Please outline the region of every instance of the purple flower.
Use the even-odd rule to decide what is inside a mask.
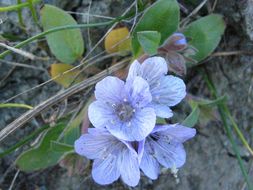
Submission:
[[[167,64],[164,58],[160,57],[153,57],[146,59],[141,65],[137,60],[133,62],[129,69],[129,73],[127,78],[127,82],[133,82],[136,76],[140,76],[148,82],[150,90],[152,97],[152,101],[149,105],[154,109],[157,116],[164,118],[170,118],[173,114],[171,108],[169,107],[174,106],[177,104],[185,97],[186,93],[186,88],[184,82],[180,78],[169,75],[166,76],[168,69]]]
[[[95,181],[99,184],[104,185],[112,183],[117,180],[120,176],[125,183],[130,186],[135,186],[138,184],[140,177],[140,171],[139,166],[140,158],[131,143],[121,141],[112,135],[105,129],[89,128],[87,134],[82,135],[79,139],[75,141],[74,147],[76,152],[80,155],[94,160],[92,168],[92,176]],[[143,148],[143,144],[136,148],[137,150],[141,154]]]
[[[91,122],[96,128],[106,128],[111,134],[120,139],[130,141],[140,141],[144,139],[153,129],[156,121],[156,117],[154,109],[148,106],[152,100],[152,97],[150,92],[148,83],[140,77],[133,78],[131,82],[127,82],[125,83],[121,80],[115,77],[107,77],[96,84],[95,95],[97,100],[90,105],[88,111],[88,115]]]
[[[183,146],[183,142],[195,136],[196,132],[195,128],[190,128],[186,127],[176,124],[172,125],[157,125],[149,136],[145,140],[144,150],[140,166],[141,170],[143,171],[145,175],[152,179],[157,179],[160,172],[160,165],[166,168],[178,168],[182,166],[185,162],[186,158],[186,154]]]

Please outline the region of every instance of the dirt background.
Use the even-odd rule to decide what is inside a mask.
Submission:
[[[206,126],[196,126],[198,134],[195,138],[185,144],[187,155],[187,161],[185,165],[179,172],[179,184],[168,171],[161,175],[158,180],[152,181],[143,176],[137,188],[129,188],[119,181],[109,186],[100,186],[94,183],[87,172],[83,175],[69,177],[65,169],[58,166],[52,167],[46,170],[29,174],[20,172],[12,189],[66,190],[85,189],[150,189],[207,190],[247,190],[242,174],[221,122],[213,121]],[[252,102],[253,68],[253,56],[240,53],[237,55],[213,57],[199,66],[189,69],[186,79],[188,92],[200,97],[210,97],[209,92],[199,72],[199,68],[205,68],[212,78],[220,95],[228,94],[228,104],[233,116],[246,137],[251,146],[253,146],[253,106]],[[253,46],[253,0],[228,0],[224,1],[218,0],[214,12],[224,15],[227,28],[220,44],[216,51],[242,51],[252,52]],[[14,67],[0,61],[0,101],[2,102],[15,95],[31,88],[49,79],[47,69],[54,60],[44,61],[31,61],[15,54],[10,54],[4,60],[36,66],[37,69]],[[90,14],[110,16],[119,16],[133,1],[111,0],[93,0],[90,7]],[[25,103],[35,105],[57,93],[62,88],[53,82],[42,87],[24,94],[13,100],[13,102]],[[14,160],[21,151],[18,151],[0,160],[0,189],[8,189],[17,171],[13,165]],[[1,13],[1,17],[5,21],[0,26],[0,34],[5,33],[12,34],[23,40],[28,37],[19,27],[17,13],[11,12],[5,15]],[[47,2],[58,6],[65,10],[84,13],[89,10],[90,0],[48,0]],[[40,126],[40,120],[34,119],[29,124],[12,135],[0,145],[0,150],[8,147],[29,132]],[[0,130],[24,112],[24,109],[0,109]],[[43,46],[44,41],[40,43],[32,43],[24,49],[38,56],[52,56]],[[253,165],[252,160],[239,141],[240,153],[253,182]],[[24,9],[23,13],[30,37],[40,31],[34,24],[28,11]],[[87,46],[88,50],[92,47],[105,31],[101,29],[91,29],[91,47]],[[74,15],[78,22],[83,23],[87,22],[87,16]],[[0,1],[0,3],[15,4],[14,0]],[[93,54],[101,51],[103,47],[99,47]],[[185,5],[190,12],[193,7]],[[83,30],[83,35],[87,37],[87,31]],[[178,113],[179,117],[188,113]],[[214,1],[209,1],[209,5],[213,5]],[[97,21],[92,18],[90,18],[90,22]],[[204,9],[200,14],[206,14]],[[188,1],[179,1],[183,4]]]

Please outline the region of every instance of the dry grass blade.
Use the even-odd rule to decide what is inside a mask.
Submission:
[[[43,102],[32,109],[26,112],[3,129],[0,132],[0,142],[4,140],[7,136],[16,130],[24,125],[34,117],[36,116],[44,110],[57,103],[76,93],[77,93],[96,83],[104,77],[113,73],[125,67],[126,65],[126,61],[129,61],[129,59],[120,62],[103,71],[96,75],[87,79],[80,83],[75,85],[56,95]]]
[[[191,17],[196,14],[197,14],[200,9],[206,4],[207,0],[203,0],[189,15],[180,22],[182,23],[180,23],[183,28],[188,22],[189,22]]]
[[[30,53],[20,49],[12,47],[0,42],[0,47],[6,48],[7,49],[11,51],[21,55],[32,60],[38,59],[36,60],[48,60],[48,58],[46,58],[38,57]]]

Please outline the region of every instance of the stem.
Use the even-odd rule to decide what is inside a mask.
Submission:
[[[226,107],[224,103],[223,103],[216,105],[218,106],[218,110],[220,114],[222,122],[223,122],[227,135],[232,146],[232,148],[235,154],[239,164],[241,170],[247,184],[249,188],[249,190],[253,190],[253,187],[249,179],[249,177],[247,173],[240,155],[239,152],[237,145],[235,142],[235,140],[232,135],[232,130],[230,126],[228,125],[226,117]],[[212,94],[215,98],[218,98],[217,92],[211,80],[206,73],[202,73],[204,74],[204,79],[206,82],[208,87]]]
[[[12,5],[4,7],[0,7],[0,12],[14,11],[19,10],[25,7],[27,7],[31,4],[28,2],[24,2],[26,3],[15,4],[17,5]],[[32,0],[32,3],[37,3],[41,1],[42,0]]]
[[[33,18],[36,24],[38,24],[38,20],[35,8],[33,6],[33,2],[34,4],[33,0],[27,0],[27,1],[29,4],[29,8],[31,12]]]
[[[20,8],[18,11],[17,9],[18,18],[20,25],[23,29],[25,28],[25,24],[24,24],[22,15],[22,11]],[[21,0],[17,0],[17,4],[22,4],[22,1]]]
[[[33,132],[21,141],[20,141],[8,149],[3,152],[0,153],[0,158],[4,157],[5,155],[9,154],[14,151],[18,148],[24,145],[34,138],[35,137],[37,136],[42,132],[50,127],[49,125],[45,125],[45,126],[40,128]]]
[[[227,106],[228,105],[224,105],[224,109],[232,124],[232,125],[238,136],[241,140],[243,144],[248,150],[253,157],[253,151],[252,149],[245,138],[238,126],[234,120],[234,118],[232,117],[230,112]]]
[[[33,107],[25,104],[11,103],[3,103],[5,104],[0,104],[0,108],[12,108],[10,107],[22,108],[33,109]]]
[[[14,48],[19,48],[31,42],[41,38],[49,34],[59,31],[71,29],[80,28],[96,27],[101,26],[109,25],[115,23],[113,22],[117,22],[114,20],[112,21],[98,23],[84,24],[68,25],[56,27],[43,32],[29,38],[25,40],[14,46]],[[0,59],[2,58],[11,52],[10,50],[7,50],[0,54]]]

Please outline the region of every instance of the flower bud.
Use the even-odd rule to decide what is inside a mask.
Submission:
[[[158,50],[159,52],[166,53],[169,51],[179,51],[184,50],[187,46],[187,41],[185,36],[183,35],[185,34],[179,33],[175,33],[169,37],[165,42]]]

